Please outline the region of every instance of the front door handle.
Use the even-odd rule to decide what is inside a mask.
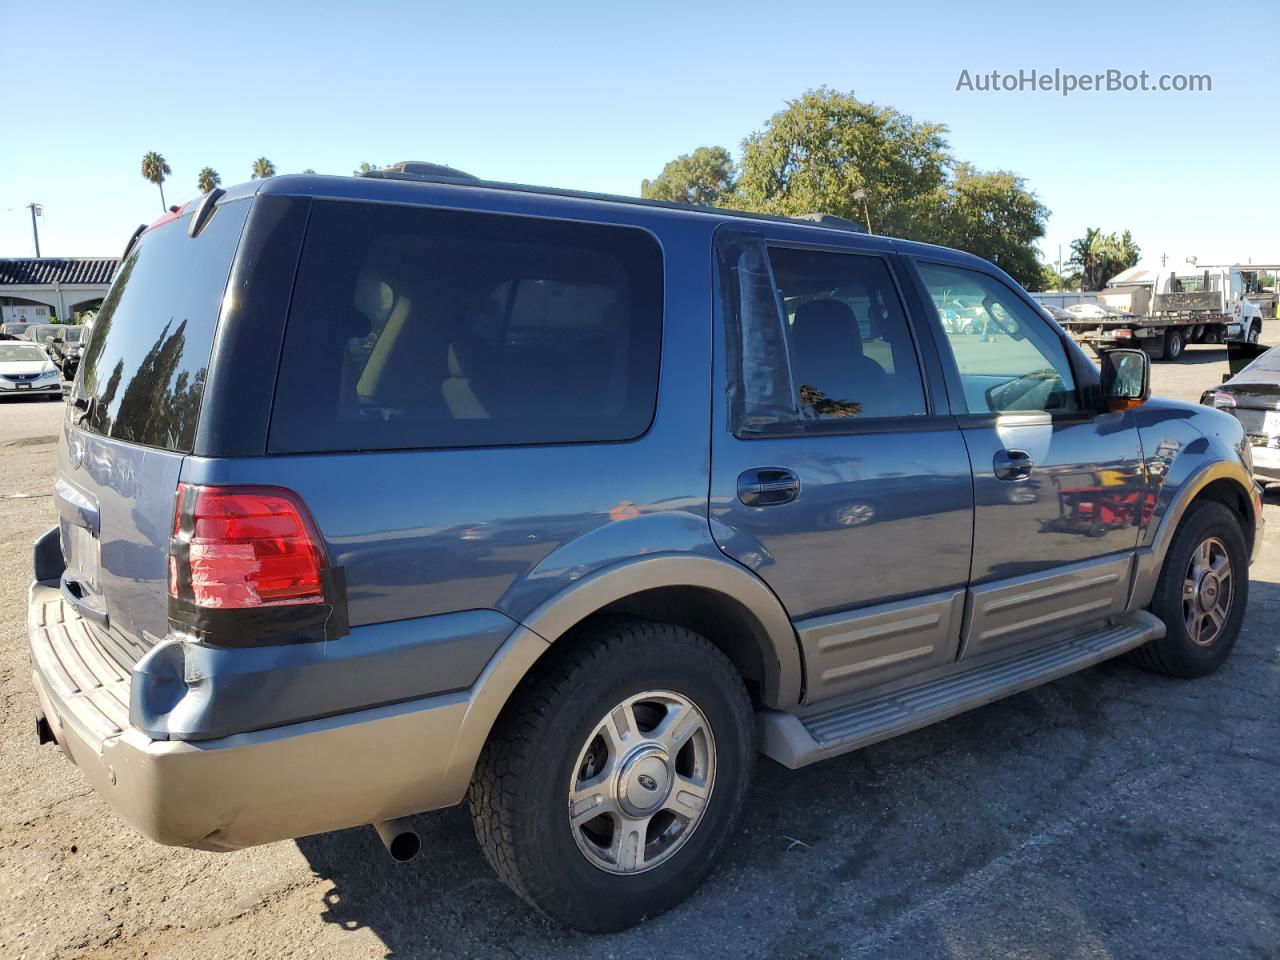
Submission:
[[[739,476],[737,486],[738,497],[743,504],[749,506],[766,506],[787,503],[796,499],[800,491],[799,477],[789,469],[774,467],[752,469],[744,472]]]
[[[1015,449],[1009,449],[996,452],[993,462],[994,477],[1006,481],[1017,481],[1029,478],[1034,470],[1035,464],[1027,451]]]

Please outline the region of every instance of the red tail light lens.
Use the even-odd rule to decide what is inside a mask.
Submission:
[[[326,565],[324,548],[303,502],[291,491],[269,487],[200,486],[180,483],[169,560],[169,593],[174,598],[184,597],[203,609],[236,609],[320,603],[325,599],[321,573]]]

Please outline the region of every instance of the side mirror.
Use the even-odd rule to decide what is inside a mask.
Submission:
[[[1113,349],[1103,353],[1101,357],[1101,371],[1102,397],[1108,411],[1114,412],[1137,408],[1150,397],[1150,359],[1144,350],[1136,349]]]

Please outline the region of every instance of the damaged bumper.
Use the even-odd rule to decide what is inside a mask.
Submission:
[[[36,582],[29,591],[28,628],[34,686],[47,729],[96,790],[125,819],[159,843],[217,850],[226,850],[387,819],[458,803],[466,791],[474,758],[463,726],[478,694],[476,689],[201,741],[155,740],[129,724],[130,675],[101,653],[75,612],[64,602],[56,584]]]

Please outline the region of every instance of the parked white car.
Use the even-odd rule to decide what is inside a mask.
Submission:
[[[62,379],[60,371],[43,348],[33,343],[17,341],[2,341],[0,345],[0,396],[31,393],[62,397]]]

